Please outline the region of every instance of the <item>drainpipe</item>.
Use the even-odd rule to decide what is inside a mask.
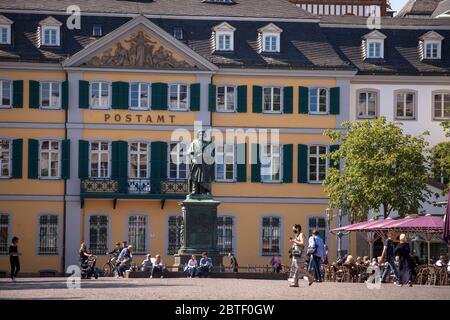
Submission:
[[[64,183],[63,204],[63,230],[62,234],[63,234],[62,254],[62,258],[61,265],[62,275],[65,276],[65,272],[66,268],[65,264],[66,246],[66,219],[67,209],[66,211],[67,203],[66,197],[67,195],[67,179],[64,179]],[[67,139],[68,135],[67,132],[68,114],[68,107],[65,111],[65,116],[64,135],[64,139]],[[68,81],[68,76],[66,71],[66,81]],[[69,170],[70,172],[70,167]]]

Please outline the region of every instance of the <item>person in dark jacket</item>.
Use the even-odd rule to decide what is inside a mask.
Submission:
[[[399,245],[395,249],[394,254],[399,257],[399,269],[400,277],[399,281],[401,285],[408,284],[411,288],[414,281],[416,275],[415,268],[415,264],[410,254],[410,248],[409,243],[407,243],[406,235],[401,233],[400,237],[400,241]]]
[[[233,272],[238,272],[238,266],[239,268],[238,263],[236,257],[230,252],[228,255],[230,259],[230,266],[233,270]]]
[[[21,256],[21,254],[18,250],[18,246],[17,246],[19,239],[18,237],[14,236],[12,239],[12,243],[9,248],[9,252],[11,269],[11,280],[16,283],[16,278],[18,273],[20,270],[20,265],[19,256]]]

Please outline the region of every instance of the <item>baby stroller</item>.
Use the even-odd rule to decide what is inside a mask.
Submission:
[[[97,257],[93,255],[93,256],[88,257],[82,264],[81,267],[81,275],[82,279],[88,279],[92,277],[93,276],[94,276],[96,280],[98,278],[98,274],[96,270],[96,263]]]

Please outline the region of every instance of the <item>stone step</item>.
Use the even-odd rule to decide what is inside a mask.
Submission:
[[[218,278],[241,279],[253,279],[276,280],[287,280],[289,274],[277,273],[263,273],[241,272],[234,273],[232,272],[212,272],[206,277],[211,278]],[[129,278],[149,278],[151,274],[147,272],[137,271],[135,272],[130,272]],[[187,274],[184,272],[169,272],[163,277],[168,278],[182,278],[187,277]]]

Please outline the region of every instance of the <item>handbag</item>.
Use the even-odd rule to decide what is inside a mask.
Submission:
[[[303,249],[293,249],[292,252],[292,256],[295,257],[301,257],[303,253]]]
[[[313,255],[315,254],[317,250],[317,246],[314,238],[313,237],[314,245],[315,246],[311,247],[312,246],[308,247],[307,254],[309,255]]]

